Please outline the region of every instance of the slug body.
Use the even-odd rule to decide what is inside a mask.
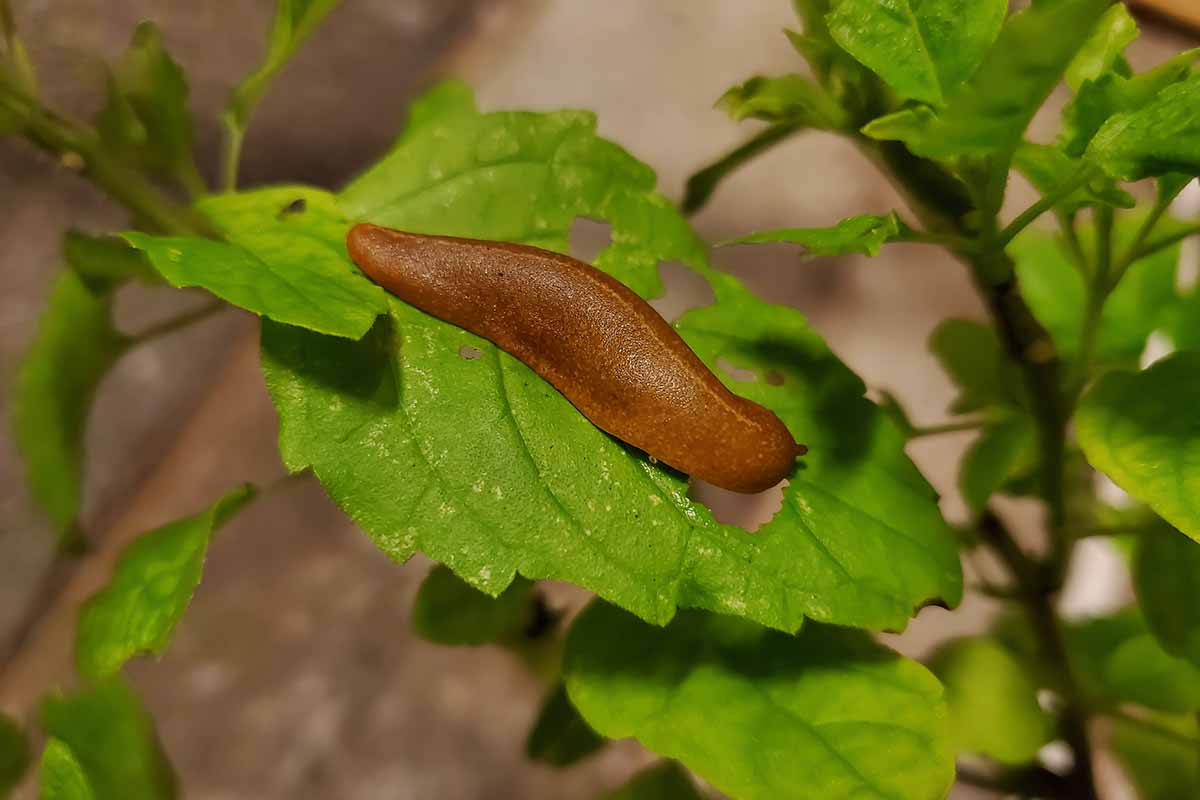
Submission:
[[[746,493],[766,490],[791,474],[797,457],[805,452],[777,416],[763,406],[731,393],[652,307],[616,279],[574,258],[528,246],[450,237],[413,234],[361,223],[351,230],[346,241],[351,257],[371,279],[406,302],[434,316],[486,338],[520,360],[560,391],[580,412],[601,429],[681,471],[726,489]]]

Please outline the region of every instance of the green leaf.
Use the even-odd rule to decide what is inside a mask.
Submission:
[[[903,98],[939,105],[975,73],[1000,31],[1007,11],[1007,0],[894,0],[888,3],[877,0],[834,0],[826,22],[832,38],[845,50],[881,77]]]
[[[90,293],[76,273],[67,271],[56,280],[36,334],[17,375],[13,398],[13,421],[16,441],[25,462],[27,478],[34,498],[46,510],[64,540],[74,535],[80,504],[83,463],[83,433],[89,409],[99,383],[128,346],[128,340],[113,328],[111,297]]]
[[[950,712],[952,738],[957,752],[981,754],[1005,764],[1026,764],[1035,759],[1041,747],[1049,741],[1053,732],[1053,723],[1037,702],[1037,687],[1029,675],[1029,668],[994,640],[978,637],[955,640],[944,646],[931,658],[930,668],[943,683]]]
[[[1136,607],[1111,616],[1092,619],[1068,628],[1066,639],[1074,670],[1091,704],[1103,708],[1130,702],[1166,712],[1192,713],[1200,710],[1200,668],[1187,661],[1169,655],[1159,646]]]
[[[42,725],[47,734],[60,740],[67,746],[83,770],[97,800],[170,800],[177,796],[176,779],[156,737],[152,721],[131,689],[121,679],[111,679],[97,684],[90,689],[69,695],[53,694],[42,705]]]
[[[563,685],[559,684],[546,699],[524,745],[526,754],[531,759],[562,768],[575,763],[601,749],[607,742],[592,729],[573,706]]]
[[[1072,60],[1065,73],[1065,81],[1072,90],[1078,91],[1086,81],[1094,80],[1112,71],[1119,61],[1124,51],[1138,36],[1137,24],[1123,3],[1117,3],[1106,11],[1094,28],[1092,34]]]
[[[1138,538],[1133,565],[1134,580],[1140,604],[1150,629],[1167,652],[1200,666],[1200,557],[1200,545],[1190,540],[1169,525],[1160,525]]]
[[[883,244],[903,238],[908,231],[894,212],[886,216],[866,215],[846,218],[833,227],[821,228],[787,228],[754,233],[723,243],[727,245],[773,242],[784,242],[800,244],[813,256],[832,256],[856,253],[872,256],[877,255]]]
[[[96,800],[97,796],[93,790],[82,765],[78,761],[67,744],[59,739],[52,737],[46,742],[40,765],[40,800]]]
[[[728,90],[718,99],[716,106],[738,122],[748,119],[757,119],[769,122],[786,122],[805,127],[826,130],[841,128],[846,124],[845,113],[826,93],[821,87],[801,75],[791,74],[776,78],[754,77]]]
[[[0,714],[0,798],[7,798],[10,792],[21,780],[29,766],[30,756],[28,741],[22,729],[10,717]]]
[[[1069,359],[1078,355],[1087,300],[1086,280],[1060,240],[1052,234],[1028,227],[1011,244],[1008,250],[1014,259],[1020,292],[1038,320],[1050,333],[1059,354]],[[1106,302],[1100,319],[1095,356],[1102,363],[1113,365],[1134,365],[1144,350],[1150,334],[1164,326],[1164,313],[1178,302],[1175,283],[1180,247],[1172,246],[1132,263]],[[1114,238],[1116,253],[1126,251],[1136,235],[1141,214],[1117,222]],[[1080,239],[1085,255],[1091,258],[1095,248],[1095,228],[1089,225],[1080,228]]]
[[[1021,405],[1023,397],[1018,369],[1005,354],[995,330],[992,326],[974,321],[950,319],[941,323],[931,336],[929,347],[941,365],[959,388],[959,395],[951,406],[952,413],[961,414],[992,408],[1011,408]]]
[[[689,177],[686,184],[684,197],[679,206],[685,214],[692,214],[700,210],[708,201],[719,183],[746,163],[772,147],[804,129],[802,126],[790,122],[772,125],[749,139],[741,145]]]
[[[344,220],[329,193],[307,187],[289,186],[205,198],[197,206],[227,239],[226,243],[195,237],[159,237],[131,231],[122,235],[132,246],[144,252],[154,266],[173,286],[200,286],[228,302],[268,318],[335,336],[359,339],[387,308],[384,291],[367,279],[348,259],[344,240],[350,224]]]
[[[1139,75],[1129,77],[1113,72],[1107,72],[1092,80],[1085,81],[1080,87],[1077,95],[1065,108],[1063,114],[1063,130],[1060,136],[1061,148],[1071,157],[1081,157],[1098,131],[1115,114],[1140,110],[1156,98],[1164,89],[1185,79],[1191,72],[1191,66],[1200,56],[1200,49],[1180,53],[1157,67]]]
[[[1037,458],[1036,432],[1031,419],[1026,414],[1015,414],[1010,418],[985,428],[979,438],[974,441],[963,457],[959,482],[959,488],[968,506],[976,513],[983,511],[991,496],[1015,475],[1034,466]]]
[[[864,633],[811,624],[795,637],[770,631],[742,620],[699,612],[684,612],[664,630],[650,625],[599,601],[581,613],[569,632],[564,669],[569,696],[586,720],[608,738],[635,737],[652,752],[681,761],[726,794],[743,799],[885,797],[897,800],[932,800],[944,797],[954,777],[942,687],[924,668],[876,644]]]
[[[148,284],[161,283],[161,278],[141,253],[119,238],[110,236],[93,236],[74,230],[69,230],[64,234],[63,243],[64,257],[67,263],[79,276],[88,289],[97,294],[112,290],[126,281],[135,280]]]
[[[1200,175],[1200,74],[1194,74],[1185,80],[1168,86],[1159,93],[1154,100],[1138,110],[1116,114],[1107,120],[1088,145],[1085,157],[1099,164],[1113,177],[1125,180],[1134,180],[1176,172],[1193,176]]]
[[[1082,400],[1076,419],[1077,436],[1088,461],[1130,494],[1148,504],[1155,512],[1187,535],[1200,542],[1200,423],[1200,352],[1186,351],[1173,354],[1139,373],[1115,372],[1102,376]]]
[[[613,793],[606,796],[606,800],[703,800],[703,795],[699,792],[687,771],[674,762],[665,762],[647,768],[638,773],[625,785]]]
[[[166,50],[161,33],[153,23],[147,21],[138,25],[128,49],[110,71],[108,102],[95,121],[105,147],[155,172],[178,180],[197,194],[204,189],[193,158],[193,122],[187,105],[188,87],[183,71]]]
[[[1014,161],[1015,168],[1030,181],[1042,195],[1051,195],[1073,180],[1085,166],[1083,161],[1066,155],[1059,147],[1023,142],[1018,149]],[[1137,202],[1130,194],[1117,187],[1111,179],[1101,178],[1072,192],[1057,204],[1057,208],[1069,214],[1089,206],[1106,205],[1121,208],[1133,208]]]
[[[1138,797],[1142,800],[1193,800],[1200,782],[1200,731],[1194,718],[1149,715],[1150,725],[1119,717],[1113,718],[1109,723],[1111,727],[1110,742],[1112,748],[1139,792]]]
[[[474,588],[442,565],[436,565],[421,584],[411,616],[415,631],[429,641],[449,645],[479,645],[497,642],[520,632],[530,622],[531,582],[518,578],[497,597],[492,597]]]
[[[1016,149],[1028,124],[1059,80],[1076,52],[1086,41],[1096,19],[1108,6],[1111,0],[1043,0],[1009,18],[973,78],[948,97],[946,107],[940,113],[921,107],[904,110],[869,123],[863,132],[872,138],[902,140],[914,153],[931,158],[1009,155]]]
[[[95,680],[116,674],[129,659],[142,653],[163,654],[201,579],[208,545],[214,532],[254,496],[253,488],[246,485],[227,494],[203,512],[167,524],[141,536],[124,550],[108,585],[83,604],[76,632],[76,665],[81,675]]]
[[[263,358],[267,381],[281,419],[281,451],[290,470],[312,467],[330,494],[391,556],[403,561],[419,549],[479,589],[496,596],[515,576],[570,580],[654,622],[667,622],[681,604],[743,615],[785,630],[796,629],[805,617],[871,627],[902,627],[914,608],[936,596],[953,605],[962,591],[953,535],[938,513],[932,491],[903,453],[903,436],[866,400],[862,383],[836,359],[796,312],[760,302],[733,279],[708,267],[706,248],[667,201],[653,191],[654,173],[615,145],[595,136],[593,117],[583,112],[478,114],[465,87],[450,83],[419,100],[397,149],[347,189],[342,200],[350,216],[413,231],[516,241],[566,251],[570,226],[579,215],[611,222],[612,244],[595,263],[645,297],[661,292],[657,262],[677,259],[711,282],[717,305],[690,312],[675,324],[686,341],[714,371],[720,359],[760,373],[777,370],[785,383],[728,381],[734,390],[773,409],[812,450],[784,492],[784,508],[754,535],[716,522],[705,507],[686,498],[686,478],[602,433],[524,364],[477,337],[393,299],[390,315],[357,345],[279,325],[263,325]],[[460,357],[463,346],[480,350],[477,359]]]

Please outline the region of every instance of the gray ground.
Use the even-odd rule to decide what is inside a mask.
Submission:
[[[167,658],[132,668],[191,798],[587,798],[618,784],[647,757],[629,742],[562,774],[527,763],[521,743],[543,687],[501,652],[446,649],[423,643],[408,633],[407,613],[427,562],[393,565],[332,507],[314,481],[301,479],[276,492],[226,528],[211,550],[204,582]],[[779,73],[800,68],[780,29],[793,23],[786,2],[524,0],[346,0],[265,101],[244,152],[245,184],[296,180],[336,187],[388,145],[411,94],[440,74],[459,74],[476,85],[484,108],[585,106],[599,112],[600,129],[658,169],[663,191],[677,198],[690,171],[746,134],[710,107],[723,88],[756,72]],[[10,436],[0,437],[0,640],[15,637],[16,651],[0,649],[0,707],[25,716],[46,688],[70,682],[70,634],[76,605],[103,583],[122,544],[149,527],[191,511],[239,481],[270,482],[283,474],[274,445],[275,420],[257,368],[257,324],[246,315],[230,312],[129,356],[103,386],[91,432],[86,520],[97,545],[74,569],[50,568],[49,528],[25,495]],[[742,276],[754,291],[800,308],[871,387],[894,390],[923,424],[941,421],[952,391],[923,347],[933,326],[947,315],[979,317],[982,312],[960,267],[929,248],[903,246],[872,262],[853,257],[800,263],[788,247],[718,250],[717,264]],[[214,0],[169,4],[144,0],[14,0],[55,102],[78,115],[95,108],[101,88],[90,55],[119,53],[136,19],[153,17],[191,77],[204,168],[216,164],[217,114],[230,84],[257,61],[271,9],[268,0]],[[121,215],[77,177],[21,144],[0,140],[0,378],[7,388],[50,285],[63,226],[102,230],[121,225]],[[773,153],[728,182],[696,222],[711,241],[762,227],[829,224],[851,213],[886,212],[898,200],[848,146],[812,135]],[[949,632],[977,627],[989,608],[973,599],[961,613],[927,609],[898,646],[915,653]],[[913,454],[945,496],[952,518],[963,511],[953,491],[954,461],[969,435],[924,442]],[[198,300],[169,291],[131,290],[120,301],[121,321],[130,331]],[[578,602],[576,593],[556,588],[560,602]],[[686,287],[676,288],[670,299],[685,303]]]

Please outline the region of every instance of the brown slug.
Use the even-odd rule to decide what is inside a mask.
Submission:
[[[589,420],[603,430],[682,472],[729,490],[746,493],[763,491],[790,475],[805,446],[797,444],[782,421],[767,408],[731,393],[654,309],[626,286],[603,272],[568,256],[524,245],[452,237],[413,234],[369,224],[357,224],[346,237],[350,257],[373,280],[409,304],[489,340],[530,367],[562,393]]]

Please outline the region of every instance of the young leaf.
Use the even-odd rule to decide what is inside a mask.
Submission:
[[[1111,720],[1111,746],[1129,776],[1137,788],[1140,800],[1193,800],[1200,782],[1200,728],[1194,718],[1156,714],[1147,716],[1150,724],[1142,724],[1130,719],[1118,717]]]
[[[129,342],[112,325],[110,296],[91,293],[74,272],[66,271],[56,280],[36,335],[18,373],[13,398],[15,438],[26,465],[27,477],[34,498],[46,510],[62,537],[72,536],[79,511],[83,464],[83,432],[92,399],[101,380],[127,347]]]
[[[788,122],[772,125],[749,139],[741,145],[689,177],[685,187],[685,194],[680,206],[684,214],[691,214],[700,210],[708,201],[720,181],[749,161],[772,147],[804,129],[804,127],[795,123]]]
[[[902,239],[908,230],[894,212],[886,216],[864,215],[844,219],[833,227],[821,228],[788,228],[755,233],[722,243],[726,245],[774,242],[784,242],[800,244],[813,256],[833,256],[854,253],[876,256],[884,243]]]
[[[195,194],[203,193],[204,187],[193,158],[193,122],[187,105],[188,87],[183,71],[167,52],[160,31],[149,21],[138,24],[129,47],[110,72],[108,102],[96,120],[97,128],[106,147],[160,174],[176,179]]]
[[[329,194],[309,187],[288,186],[205,198],[197,205],[229,241],[221,242],[195,237],[168,237],[129,232],[122,235],[134,247],[144,252],[156,269],[174,286],[200,286],[233,304],[268,318],[335,336],[359,339],[386,308],[384,291],[367,279],[348,259],[344,241],[349,225],[341,216]]]
[[[40,783],[39,800],[98,800],[83,768],[67,744],[59,739],[52,737],[46,742],[40,765]]]
[[[135,280],[149,284],[161,282],[161,278],[141,253],[118,238],[107,236],[93,236],[74,230],[69,230],[64,234],[63,243],[64,257],[67,263],[79,276],[88,289],[98,294],[110,291],[126,281]]]
[[[517,633],[529,622],[532,583],[518,577],[497,597],[488,596],[465,582],[444,566],[436,565],[423,581],[418,593],[412,614],[413,627],[418,634],[429,641],[449,645],[479,645],[497,642]]]
[[[1149,627],[1166,652],[1200,666],[1200,581],[1200,545],[1188,539],[1168,525],[1161,525],[1139,537],[1135,552],[1133,570],[1138,597]]]
[[[826,93],[822,88],[803,76],[792,74],[776,78],[754,77],[726,91],[716,103],[716,107],[724,111],[735,121],[757,119],[769,122],[785,122],[809,128],[828,130],[840,128],[846,124],[845,113]]]
[[[267,54],[262,64],[239,83],[232,93],[222,117],[231,148],[227,155],[225,189],[232,189],[236,183],[238,159],[242,139],[252,114],[273,79],[325,17],[337,6],[340,0],[277,0],[275,16],[269,36]]]
[[[1029,669],[999,643],[987,638],[956,639],[939,650],[929,661],[930,668],[943,683],[950,712],[952,742],[958,752],[981,754],[1005,764],[1024,764],[1033,761],[1041,747],[1052,737],[1053,723],[1038,704],[1036,684],[1029,678]]]
[[[76,665],[81,675],[95,680],[116,674],[130,658],[143,653],[162,654],[170,643],[175,627],[183,615],[201,578],[208,545],[214,532],[253,497],[254,491],[248,484],[227,494],[205,511],[170,523],[143,535],[126,548],[117,564],[110,583],[85,603],[81,610],[76,633]]]
[[[1077,51],[1087,39],[1097,17],[1105,10],[1111,0],[1044,0],[1009,18],[973,78],[948,97],[946,107],[937,114],[926,108],[907,109],[869,123],[863,132],[872,138],[901,140],[916,154],[932,158],[971,156],[1012,155],[1030,121],[1056,84]]]
[[[1072,60],[1065,73],[1065,81],[1072,90],[1078,91],[1086,81],[1094,80],[1114,69],[1127,46],[1137,39],[1138,33],[1137,24],[1123,3],[1117,3],[1106,11],[1094,28],[1091,35]]]
[[[1086,165],[1082,160],[1072,158],[1055,146],[1022,142],[1014,158],[1014,167],[1026,177],[1042,195],[1051,195],[1073,180]],[[1056,207],[1065,213],[1073,213],[1088,206],[1105,205],[1121,208],[1132,208],[1137,203],[1129,193],[1116,186],[1110,178],[1100,178],[1074,191],[1061,200]]]
[[[699,612],[684,612],[663,630],[598,601],[579,615],[568,636],[564,670],[569,696],[586,720],[607,738],[635,737],[652,752],[681,761],[726,794],[743,799],[797,797],[885,797],[900,800],[929,800],[944,797],[954,777],[942,687],[924,668],[874,643],[862,632],[811,625],[795,636],[769,631],[742,620]]]
[[[1069,628],[1066,637],[1074,672],[1079,678],[1091,704],[1102,708],[1133,702],[1154,709],[1175,713],[1193,713],[1200,710],[1200,668],[1187,661],[1171,656],[1160,647],[1136,607],[1111,616],[1092,619]]]
[[[1200,74],[1193,74],[1189,78],[1164,88],[1154,100],[1138,110],[1116,114],[1107,120],[1087,146],[1086,157],[1102,166],[1112,177],[1125,180],[1134,180],[1177,172],[1193,176],[1200,175]]]
[[[734,279],[709,267],[704,246],[665,199],[653,192],[654,174],[615,145],[595,136],[592,116],[581,112],[478,114],[467,89],[452,83],[418,101],[411,125],[396,150],[347,189],[342,200],[351,216],[408,230],[523,242],[564,251],[573,219],[582,215],[612,223],[612,243],[595,264],[646,297],[659,292],[658,261],[679,260],[709,278],[717,305],[690,312],[675,324],[686,341],[720,375],[720,359],[759,371],[778,370],[786,385],[726,379],[734,390],[773,409],[811,449],[785,489],[783,509],[751,538],[740,528],[718,524],[705,507],[687,499],[685,478],[604,434],[524,364],[477,337],[393,299],[390,315],[357,345],[274,324],[263,327],[263,358],[267,382],[281,417],[281,449],[291,470],[312,466],[331,496],[393,557],[404,560],[420,549],[476,587],[495,596],[519,574],[575,582],[656,623],[667,622],[682,604],[742,615],[785,630],[798,628],[805,616],[863,626],[902,627],[915,606],[934,596],[956,603],[961,579],[952,533],[938,514],[933,493],[903,453],[903,438],[863,396],[864,386],[828,350],[797,313],[756,300]],[[477,359],[460,357],[464,345],[480,350]]]
[[[75,757],[94,793],[95,800],[173,800],[177,795],[176,778],[157,740],[152,721],[131,689],[121,679],[110,679],[83,691],[70,695],[54,694],[45,700],[42,707],[42,725],[48,735],[62,741]]]
[[[977,514],[985,508],[990,497],[1004,486],[1009,479],[1019,472],[1034,466],[1036,459],[1036,436],[1032,421],[1026,414],[1015,414],[1010,418],[985,428],[979,438],[972,444],[963,457],[959,482],[959,488],[968,506]]]
[[[826,22],[830,35],[845,50],[885,80],[901,97],[940,106],[961,84],[972,76],[1000,32],[1007,10],[1007,0],[901,0],[885,3],[874,0],[834,0]]]
[[[605,739],[597,734],[578,713],[568,696],[564,686],[560,683],[546,699],[524,745],[526,754],[531,759],[558,767],[564,767],[575,763],[597,751],[607,743]]]
[[[20,782],[29,765],[30,757],[29,746],[25,734],[15,721],[0,713],[0,798],[6,798],[11,790]]]
[[[1200,352],[1184,351],[1173,354],[1139,373],[1115,372],[1104,375],[1083,398],[1075,421],[1079,442],[1090,463],[1185,534],[1200,542],[1200,463],[1195,456],[1200,446],[1200,379]]]
[[[703,800],[703,796],[696,787],[687,771],[674,762],[665,762],[647,768],[638,773],[627,783],[615,792],[606,796],[604,800]]]
[[[949,319],[940,324],[931,336],[929,347],[942,366],[961,391],[951,406],[952,413],[961,414],[991,408],[1010,408],[1020,406],[1023,398],[1018,370],[1004,352],[995,329],[987,324],[967,320]]]
[[[1014,259],[1021,293],[1036,317],[1052,336],[1057,351],[1066,358],[1074,358],[1079,351],[1087,298],[1086,280],[1058,237],[1031,227],[1022,232],[1007,249]],[[1100,319],[1095,356],[1101,363],[1118,365],[1136,365],[1150,335],[1164,325],[1164,314],[1178,302],[1176,283],[1179,246],[1165,248],[1133,263],[1106,302]],[[1136,235],[1140,215],[1117,222],[1114,238],[1117,253],[1126,250]],[[1080,238],[1085,254],[1094,253],[1095,228],[1088,226],[1081,229]]]

